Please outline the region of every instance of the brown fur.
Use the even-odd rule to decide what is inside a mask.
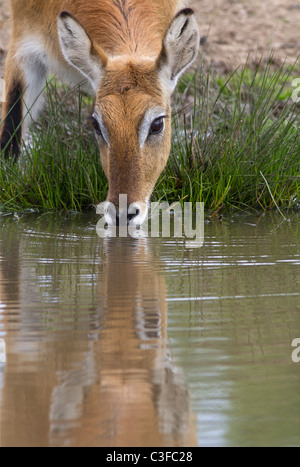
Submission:
[[[150,105],[164,106],[164,95],[157,87],[156,71],[153,65],[148,66],[144,65],[136,66],[127,63],[122,67],[107,71],[97,103],[102,112],[106,117],[104,121],[106,127],[110,128],[112,144],[110,150],[106,147],[100,149],[102,164],[110,183],[108,198],[114,205],[118,206],[119,201],[118,197],[120,192],[128,194],[128,205],[137,200],[143,199],[151,194],[153,187],[152,180],[156,181],[167,160],[171,145],[166,146],[165,139],[156,146],[157,157],[151,157],[152,147],[147,145],[140,151],[136,129],[139,125],[141,117]],[[169,106],[166,122],[166,130],[169,135],[171,131],[171,110]],[[123,177],[126,172],[129,177]],[[134,180],[134,190],[131,188]],[[171,138],[166,138],[169,143]]]
[[[29,28],[31,33],[43,31],[46,36],[57,45],[56,19],[60,12],[66,10],[75,16],[85,28],[94,42],[100,45],[105,50],[110,53],[123,55],[133,53],[140,54],[152,52],[158,53],[161,48],[162,39],[175,13],[185,2],[181,0],[58,0],[51,1],[38,0],[11,0],[14,24],[13,39],[19,37]]]
[[[100,45],[103,50],[114,55],[139,55],[153,53],[159,54],[162,44],[163,37],[172,19],[179,7],[184,5],[185,0],[56,0],[48,1],[42,0],[11,0],[13,24],[13,30],[10,49],[14,48],[19,39],[27,35],[42,34],[49,52],[55,56],[60,55],[58,42],[56,21],[60,11],[67,11],[77,18],[84,27],[94,43]]]
[[[170,96],[180,72],[194,59],[197,48],[198,34],[190,19],[193,12],[187,9],[181,11],[181,17],[175,24],[178,10],[185,2],[181,0],[30,0],[12,0],[13,32],[5,72],[7,92],[13,94],[16,78],[23,83],[23,92],[26,108],[34,107],[32,118],[36,118],[38,106],[34,92],[42,91],[47,69],[52,66],[60,72],[75,76],[75,81],[81,82],[84,75],[96,94],[96,109],[100,112],[110,137],[110,144],[104,144],[104,140],[99,140],[102,163],[109,181],[108,200],[118,205],[118,194],[127,194],[129,204],[133,202],[147,202],[159,175],[165,166],[170,151],[171,121]],[[163,137],[147,139],[140,148],[139,130],[147,111],[154,107],[161,109],[165,117],[165,131]],[[3,149],[9,131],[5,120],[0,138]],[[7,116],[13,103],[9,102],[3,106],[3,121]],[[170,23],[175,30],[167,36]],[[12,141],[11,146],[16,147],[17,141]],[[67,12],[58,20],[62,11]],[[189,36],[184,37],[190,26]],[[26,116],[25,127],[30,119]],[[61,29],[58,36],[58,21]]]

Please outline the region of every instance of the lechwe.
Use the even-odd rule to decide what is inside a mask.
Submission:
[[[12,0],[13,31],[5,68],[6,101],[3,105],[3,120],[1,128],[1,148],[6,158],[11,155],[16,159],[19,155],[21,139],[25,136],[31,119],[36,119],[42,104],[42,93],[47,73],[55,73],[60,78],[75,84],[85,82],[87,91],[95,96],[95,107],[91,119],[99,146],[103,167],[109,182],[107,201],[107,211],[113,204],[118,211],[119,195],[126,193],[129,207],[126,217],[135,224],[139,224],[146,218],[148,201],[156,182],[166,163],[170,152],[171,132],[171,108],[170,99],[179,77],[196,58],[199,45],[199,32],[194,12],[189,8],[179,9],[184,6],[182,0],[51,0]]]

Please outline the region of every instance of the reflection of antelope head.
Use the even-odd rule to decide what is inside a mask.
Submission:
[[[128,214],[128,219],[140,225],[146,217],[148,201],[157,180],[165,166],[170,152],[171,132],[171,95],[175,88],[179,77],[196,58],[199,44],[199,33],[193,10],[187,8],[180,10],[183,0],[64,0],[23,2],[19,0],[12,0],[13,22],[13,35],[6,64],[5,78],[6,84],[6,101],[3,112],[3,126],[0,141],[7,158],[11,152],[17,158],[22,134],[22,120],[29,108],[32,117],[36,119],[46,74],[50,70],[66,79],[79,83],[85,80],[89,91],[96,97],[95,108],[91,119],[99,147],[103,167],[109,182],[108,200],[118,208],[119,194],[127,194],[129,205],[133,204],[136,212]],[[28,116],[24,126],[28,126]]]
[[[96,376],[97,384],[92,384],[85,394],[82,422],[79,430],[73,430],[77,445],[116,446],[161,446],[181,444],[192,445],[196,443],[192,434],[189,395],[180,373],[173,365],[167,351],[167,318],[166,287],[161,264],[158,257],[152,253],[147,240],[119,239],[112,238],[105,240],[98,280],[98,308],[102,310],[101,329],[93,345],[94,358],[100,369]],[[93,433],[89,428],[92,422]],[[56,424],[52,426],[54,433]]]
[[[96,236],[74,244],[74,238],[61,237],[59,243],[53,241],[53,237],[36,234],[33,247],[32,238],[34,227],[30,225],[31,235],[23,237],[20,244],[18,229],[11,228],[11,244],[6,243],[0,254],[0,285],[4,284],[2,301],[7,304],[13,295],[13,324],[7,314],[3,322],[7,351],[4,388],[2,389],[0,429],[3,445],[62,445],[68,439],[72,445],[123,446],[166,446],[195,444],[189,402],[189,395],[181,375],[170,359],[167,348],[167,318],[166,287],[163,270],[155,245],[146,239],[106,239],[100,244]],[[25,253],[44,260],[38,264],[22,265],[17,259]],[[51,277],[49,291],[55,300],[50,300],[39,278]],[[81,273],[85,277],[88,269],[91,280],[85,287],[79,286]],[[67,328],[62,308],[68,302]],[[50,331],[46,316],[53,321],[54,337]],[[9,259],[14,255],[14,270],[9,271]],[[87,263],[83,264],[83,258],[88,258]],[[72,262],[69,255],[72,247]],[[101,248],[100,256],[95,253]],[[36,311],[34,303],[39,303]]]

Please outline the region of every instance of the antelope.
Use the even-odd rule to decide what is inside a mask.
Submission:
[[[139,226],[147,217],[149,199],[159,176],[167,163],[171,146],[171,96],[181,75],[196,60],[200,40],[196,16],[193,10],[186,7],[183,0],[63,0],[11,0],[13,28],[5,69],[6,100],[3,109],[0,143],[4,157],[19,157],[21,140],[27,132],[31,121],[37,119],[43,103],[42,94],[48,73],[56,74],[61,80],[77,85],[84,81],[85,90],[95,97],[94,110],[90,120],[94,128],[103,168],[109,183],[106,207],[107,222],[112,223],[110,212],[111,206],[115,207],[118,218],[119,194],[126,194],[128,200],[127,221]]]

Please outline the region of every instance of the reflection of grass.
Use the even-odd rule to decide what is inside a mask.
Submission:
[[[264,70],[251,71],[246,67],[227,78],[216,76],[201,69],[194,75],[189,73],[182,80],[175,98],[172,153],[168,165],[157,184],[153,199],[167,199],[170,203],[185,198],[185,201],[204,201],[207,208],[215,211],[221,208],[256,209],[279,207],[294,207],[300,204],[300,165],[299,108],[290,100],[292,73],[283,67],[273,73],[268,65]],[[1,160],[0,171],[0,202],[4,210],[83,210],[106,198],[107,183],[100,164],[98,152],[93,136],[86,127],[85,120],[91,106],[91,100],[84,95],[65,91],[51,84],[51,89],[48,93],[48,105],[40,126],[34,131],[30,148],[25,149],[22,162],[15,164]]]

